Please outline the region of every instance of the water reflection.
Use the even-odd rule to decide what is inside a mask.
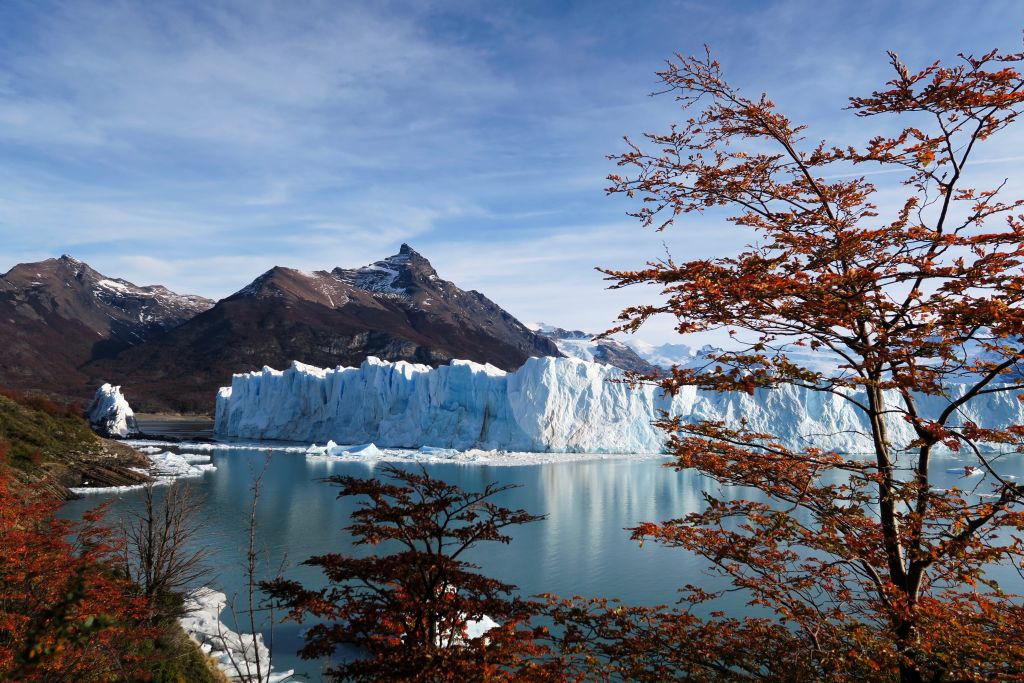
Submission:
[[[716,583],[705,572],[706,562],[682,551],[649,544],[642,547],[629,539],[627,528],[642,522],[679,518],[703,508],[703,493],[722,495],[719,485],[691,471],[676,472],[663,466],[664,460],[646,459],[559,463],[518,467],[440,464],[426,465],[430,474],[470,490],[479,490],[491,482],[521,485],[497,498],[496,503],[548,516],[546,520],[512,530],[512,544],[478,548],[469,559],[481,565],[484,573],[519,586],[521,593],[618,597],[630,603],[654,604],[675,602],[678,588],[690,582],[710,587]],[[332,474],[374,476],[374,466],[359,462],[307,462],[303,454],[244,450],[215,450],[211,456],[218,470],[190,483],[204,498],[202,513],[208,525],[202,542],[215,548],[216,576],[214,583],[229,595],[243,593],[244,557],[253,481],[266,465],[257,517],[260,548],[266,552],[265,570],[270,573],[286,556],[292,564],[286,575],[312,585],[321,579],[318,571],[296,565],[310,556],[326,552],[370,552],[367,548],[354,549],[343,530],[357,501],[336,499],[336,489],[318,481]],[[317,681],[317,665],[298,660],[293,654],[300,644],[299,627],[290,624],[276,630],[278,666],[308,673]],[[107,497],[94,496],[65,505],[61,514],[75,518]],[[115,518],[138,498],[130,492],[115,500],[110,515]],[[1021,455],[1005,459],[1002,469],[1020,476]],[[946,472],[939,485],[965,484],[955,473]],[[747,608],[738,597],[733,604],[721,606],[738,616]],[[728,495],[754,497],[750,491],[729,488]],[[961,462],[951,456],[939,466],[954,468]],[[1001,579],[1013,578],[1000,569]]]

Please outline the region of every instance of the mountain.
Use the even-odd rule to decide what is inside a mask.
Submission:
[[[685,344],[679,343],[665,343],[658,345],[640,340],[630,339],[627,343],[632,350],[645,360],[657,366],[664,368],[670,368],[675,365],[686,367],[709,352],[712,353],[721,350],[710,346],[704,346],[701,350],[696,350]]]
[[[616,367],[628,371],[648,375],[659,375],[663,371],[659,364],[651,362],[626,344],[610,339],[595,339],[596,335],[578,330],[568,330],[543,323],[531,323],[530,327],[537,333],[554,341],[563,355],[587,361]]]
[[[656,345],[638,340],[629,340],[628,344],[636,353],[650,363],[666,369],[676,365],[683,368],[701,368],[714,363],[708,356],[724,352],[722,348],[710,345],[705,345],[699,348],[692,348],[684,344],[676,344],[668,343]],[[843,361],[837,354],[826,350],[812,350],[791,345],[785,349],[785,355],[792,362],[810,370],[827,374],[840,373]]]
[[[179,295],[161,286],[141,287],[125,280],[109,278],[82,262],[67,255],[35,263],[18,264],[0,278],[0,385],[44,391],[64,397],[84,398],[92,393],[81,367],[88,362],[112,357],[127,348],[153,339],[212,306],[212,301],[201,297]]]
[[[356,366],[369,356],[441,366],[454,359],[466,359],[513,371],[531,356],[561,356],[557,346],[550,339],[537,335],[480,292],[463,290],[440,277],[426,258],[404,243],[397,254],[362,268],[307,272],[281,267],[272,268],[244,288],[167,333],[119,353],[116,359],[97,360],[85,368],[93,378],[122,384],[136,407],[143,410],[212,411],[217,388],[230,384],[233,373],[257,370],[265,366],[286,367],[293,361],[324,366]]]

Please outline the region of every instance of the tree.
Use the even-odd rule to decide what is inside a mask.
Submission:
[[[752,487],[767,495],[769,502],[708,497],[704,510],[679,519],[639,525],[632,536],[698,552],[757,605],[771,609],[791,638],[792,678],[898,677],[902,681],[1000,678],[1024,672],[1024,617],[1019,599],[1006,595],[984,573],[990,562],[1020,563],[1023,489],[994,470],[987,445],[1021,448],[1024,425],[965,422],[958,412],[968,401],[1020,393],[1024,330],[1024,218],[1018,212],[1024,201],[1000,197],[1005,183],[979,190],[966,185],[977,151],[1017,119],[1024,99],[1023,55],[993,51],[979,57],[962,54],[952,67],[936,62],[915,73],[890,52],[894,77],[879,91],[849,100],[854,115],[875,120],[892,114],[907,123],[899,133],[874,137],[862,147],[813,144],[764,94],[751,100],[727,82],[710,52],[700,57],[676,56],[659,75],[666,94],[675,95],[686,121],[612,156],[623,170],[610,177],[610,191],[643,201],[633,217],[662,231],[678,220],[723,206],[735,226],[750,233],[750,245],[736,255],[682,262],[667,258],[637,271],[604,271],[616,288],[647,282],[662,287],[663,303],[626,308],[615,331],[634,331],[654,315],[674,316],[679,333],[734,330],[735,348],[713,355],[705,368],[676,369],[659,383],[669,393],[688,385],[712,391],[766,391],[786,385],[839,397],[857,409],[872,447],[868,456],[789,446],[770,433],[755,433],[744,424],[687,423],[666,414],[661,421],[676,468],[692,468],[724,484]],[[934,487],[935,454],[944,448],[968,454],[985,474],[985,496]],[[878,189],[864,176],[847,173],[862,166],[901,178],[905,198],[883,218]],[[754,619],[723,621],[718,648],[727,653],[764,624]],[[804,346],[840,358],[834,373],[803,366],[790,355]],[[772,648],[765,647],[729,676],[773,675]],[[687,601],[711,602],[722,593],[689,587]],[[893,430],[902,422],[911,427],[912,438],[900,441]]]
[[[260,586],[261,560],[257,547],[257,512],[263,481],[271,460],[271,455],[267,453],[259,473],[252,471],[251,501],[247,532],[245,575],[246,579],[245,609],[237,610],[238,594],[233,595],[227,603],[233,622],[239,625],[241,633],[232,632],[219,623],[214,641],[227,655],[235,679],[243,683],[267,683],[276,679],[273,669],[274,623],[274,604],[269,605],[263,618],[256,616],[261,607],[258,592]],[[288,560],[285,556],[281,561],[274,580],[280,579]],[[265,646],[261,633],[262,627],[269,625],[269,639]]]
[[[181,595],[194,590],[207,572],[208,547],[198,545],[198,537],[204,525],[199,516],[200,502],[185,483],[170,486],[159,503],[155,500],[153,484],[144,486],[140,508],[131,509],[120,521],[120,531],[125,541],[121,554],[121,561],[127,576],[144,596],[155,620],[180,617]]]
[[[508,528],[542,519],[522,510],[513,510],[496,505],[491,499],[515,486],[490,484],[480,492],[469,492],[429,476],[424,469],[414,473],[391,465],[380,467],[381,480],[335,475],[324,480],[340,488],[337,498],[366,497],[346,529],[354,536],[356,546],[385,546],[395,552],[362,556],[330,554],[309,558],[302,564],[322,568],[330,587],[311,591],[295,581],[280,579],[262,584],[263,590],[289,610],[290,617],[300,622],[309,615],[324,621],[308,627],[300,656],[309,659],[331,657],[342,644],[359,649],[361,658],[332,664],[326,673],[338,680],[375,681],[460,681],[539,680],[541,664],[534,667],[530,663],[539,651],[534,642],[535,631],[522,627],[541,607],[510,595],[515,587],[476,573],[477,566],[466,561],[463,554],[483,542],[509,543]]]
[[[109,531],[98,524],[102,509],[88,514],[80,525],[53,516],[59,503],[37,495],[26,498],[12,490],[9,474],[0,471],[0,678],[5,680],[76,681],[139,680],[147,677],[146,653],[155,634],[146,624],[145,604],[128,581],[113,570],[115,551]]]

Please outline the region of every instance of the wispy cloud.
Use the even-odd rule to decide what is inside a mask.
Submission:
[[[612,168],[605,155],[622,149],[621,135],[664,129],[681,115],[671,97],[646,98],[656,85],[654,73],[673,52],[697,53],[709,42],[729,74],[748,92],[768,91],[794,118],[811,123],[808,135],[859,143],[886,122],[856,120],[843,110],[848,95],[863,93],[887,78],[884,50],[891,47],[914,64],[967,51],[1017,47],[1024,9],[1012,0],[941,8],[927,2],[814,3],[809,0],[721,3],[658,1],[647,3],[488,3],[472,0],[438,3],[233,0],[149,4],[140,0],[13,0],[0,4],[0,236],[4,267],[69,251],[111,274],[218,297],[232,292],[275,263],[308,269],[372,262],[409,240],[461,285],[480,289],[519,316],[592,329],[603,327],[640,292],[607,292],[593,266],[635,267],[662,254],[662,239],[680,257],[736,250],[745,240],[713,213],[670,233],[656,236],[623,218],[626,202],[603,197],[604,178]],[[1008,136],[987,168],[993,178],[1024,154],[1022,136]]]

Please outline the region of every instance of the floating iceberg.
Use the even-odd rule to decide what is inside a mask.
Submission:
[[[667,397],[657,386],[628,386],[619,369],[570,358],[532,358],[510,374],[488,365],[459,360],[437,368],[403,362],[391,363],[370,357],[357,368],[321,369],[295,362],[285,371],[270,370],[234,375],[231,387],[221,388],[217,398],[215,432],[222,437],[377,445],[382,448],[421,448],[586,453],[661,453],[666,435],[652,424],[663,411],[687,421],[716,420],[737,426],[743,419],[751,430],[776,434],[786,445],[795,448],[813,446],[847,452],[871,451],[867,421],[844,397],[791,386],[755,390],[753,394],[708,392],[685,386],[676,397]],[[1014,391],[977,397],[960,408],[957,420],[991,427],[1024,423],[1024,410]],[[950,387],[951,398],[919,396],[918,409],[923,416],[935,416],[965,389],[956,385]],[[888,422],[893,445],[904,448],[915,438],[911,426],[895,415]]]
[[[102,436],[123,438],[138,435],[139,431],[133,412],[127,401],[120,391],[120,386],[114,386],[105,382],[96,392],[92,401],[87,410],[87,419],[94,430]]]
[[[307,456],[359,456],[364,458],[373,457],[377,457],[383,455],[382,451],[373,443],[348,446],[340,446],[331,440],[324,446],[311,445],[306,451]]]

